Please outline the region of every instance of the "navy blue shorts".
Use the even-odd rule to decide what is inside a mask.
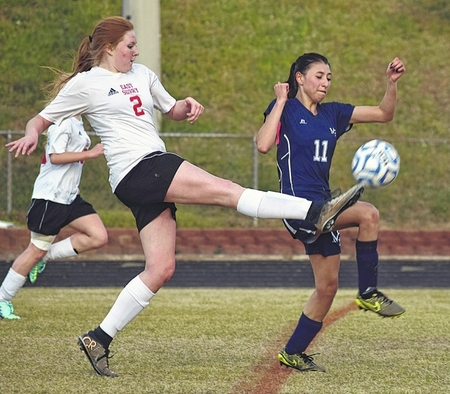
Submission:
[[[153,152],[142,159],[120,182],[114,192],[118,199],[131,210],[135,218],[137,227],[139,232],[149,223],[167,209],[171,210],[172,216],[175,220],[176,207],[174,203],[168,203],[164,201],[168,189],[179,167],[185,159],[173,153],[163,152]]]
[[[301,241],[304,245],[306,254],[309,255],[319,254],[325,257],[340,254],[341,250],[340,234],[338,230],[320,234],[317,238],[316,233],[316,228],[308,222],[301,220],[286,220],[288,219],[282,221],[293,238]]]
[[[78,195],[74,201],[69,205],[57,203],[49,200],[39,199],[33,199],[30,207],[27,213],[27,225],[29,230],[36,233],[44,235],[58,235],[61,229],[80,217],[96,213],[92,205],[84,200]]]

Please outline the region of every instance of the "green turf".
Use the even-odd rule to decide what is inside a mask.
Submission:
[[[321,353],[314,358],[327,369],[327,373],[287,373],[276,362],[276,352],[286,341],[297,320],[303,305],[311,293],[311,289],[162,289],[147,309],[116,337],[111,347],[114,356],[110,361],[110,367],[121,375],[116,379],[103,378],[95,375],[84,355],[76,346],[76,337],[99,324],[121,289],[42,289],[24,288],[14,300],[15,312],[23,318],[17,321],[0,321],[0,393],[172,393],[249,393],[262,382],[269,383],[281,378],[278,388],[280,393],[342,394],[375,392],[381,394],[410,393],[448,393],[450,379],[447,367],[450,363],[450,327],[446,322],[449,311],[449,290],[424,289],[418,290],[383,289],[408,310],[400,319],[382,319],[372,313],[355,310],[326,328],[309,351]],[[332,312],[353,303],[354,291],[344,289],[338,293]],[[260,388],[260,394],[272,393]]]

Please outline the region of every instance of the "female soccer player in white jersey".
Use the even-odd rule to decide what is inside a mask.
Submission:
[[[79,253],[98,248],[106,244],[108,239],[107,232],[100,218],[91,205],[80,197],[79,187],[84,160],[95,158],[103,154],[103,144],[96,144],[93,149],[89,150],[91,141],[83,126],[81,116],[74,116],[62,122],[60,126],[51,125],[48,130],[48,139],[39,174],[35,182],[32,197],[32,202],[27,214],[27,224],[31,234],[31,239],[27,248],[15,259],[0,288],[0,318],[5,319],[18,319],[14,312],[11,300],[25,283],[27,275],[33,283],[38,275],[45,267],[45,261],[73,256]],[[52,243],[60,231],[65,225],[76,231],[71,236],[56,243]]]
[[[55,88],[59,92],[56,97],[43,111],[28,122],[25,137],[8,144],[10,151],[16,150],[16,155],[32,153],[41,132],[52,123],[59,124],[63,119],[79,113],[85,116],[103,143],[110,174],[109,180],[114,194],[134,213],[145,256],[145,269],[125,286],[102,323],[94,330],[80,336],[79,344],[98,374],[113,377],[118,375],[110,370],[108,361],[109,345],[118,331],[122,329],[146,307],[155,294],[172,276],[175,268],[176,210],[175,203],[214,205],[232,208],[246,215],[262,218],[284,218],[305,219],[321,230],[331,228],[339,214],[356,202],[364,188],[358,184],[339,197],[315,202],[278,193],[246,189],[236,183],[216,177],[197,167],[175,154],[167,152],[155,126],[153,115],[154,108],[165,114],[172,120],[195,122],[202,114],[205,108],[190,96],[178,101],[167,92],[153,72],[143,65],[133,63],[138,55],[137,41],[131,22],[121,17],[110,17],[98,22],[91,36],[84,39],[80,45],[72,73],[61,79]]]
[[[331,70],[329,62],[324,56],[314,53],[308,53],[301,56],[292,64],[288,81],[284,83],[277,83],[274,88],[276,97],[265,111],[265,121],[257,135],[256,141],[259,152],[268,153],[273,146],[277,145],[277,162],[281,192],[289,195],[302,197],[311,200],[330,198],[329,173],[337,140],[356,123],[387,122],[393,119],[396,103],[397,82],[406,70],[402,61],[396,57],[387,67],[387,90],[379,106],[356,106],[334,102],[322,103],[331,84]],[[377,245],[379,225],[379,212],[373,205],[363,202],[357,202],[340,215],[335,224],[335,231],[320,233],[306,221],[290,218],[283,221],[293,238],[302,241],[309,256],[315,279],[315,290],[305,306],[296,328],[290,339],[277,356],[281,364],[304,371],[324,369],[314,363],[312,357],[304,353],[310,343],[322,327],[322,322],[330,308],[338,288],[338,276],[340,264],[340,238],[337,230],[352,227],[358,227],[356,248],[359,282],[359,291],[356,302],[361,309],[370,310],[384,317],[394,317],[404,313],[404,309],[377,289],[378,260]]]

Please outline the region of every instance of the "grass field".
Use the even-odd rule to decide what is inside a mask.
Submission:
[[[111,379],[96,376],[84,355],[76,346],[76,336],[98,325],[117,296],[119,289],[66,289],[24,288],[14,300],[16,312],[23,319],[16,321],[0,321],[0,393],[6,393],[197,393],[259,393],[292,393],[337,394],[364,393],[390,394],[403,393],[448,393],[450,384],[448,369],[450,362],[450,327],[448,323],[450,290],[423,289],[417,290],[383,289],[407,309],[407,313],[399,319],[382,319],[371,313],[362,313],[353,306],[354,290],[340,290],[324,329],[309,349],[310,353],[319,353],[314,360],[327,369],[327,373],[298,373],[279,366],[276,360],[277,351],[283,346],[294,327],[302,307],[311,293],[311,289],[162,289],[151,305],[117,336],[111,347],[114,356],[110,361],[111,369],[119,373],[119,378]]]

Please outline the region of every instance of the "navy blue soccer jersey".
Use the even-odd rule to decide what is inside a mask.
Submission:
[[[277,160],[280,189],[282,193],[315,200],[330,197],[329,176],[332,159],[338,138],[349,130],[349,122],[354,109],[353,105],[334,102],[325,103],[317,105],[318,115],[313,115],[298,99],[294,98],[286,102],[280,121],[280,126],[277,138]],[[265,112],[265,116],[269,114],[275,103],[274,99]]]

